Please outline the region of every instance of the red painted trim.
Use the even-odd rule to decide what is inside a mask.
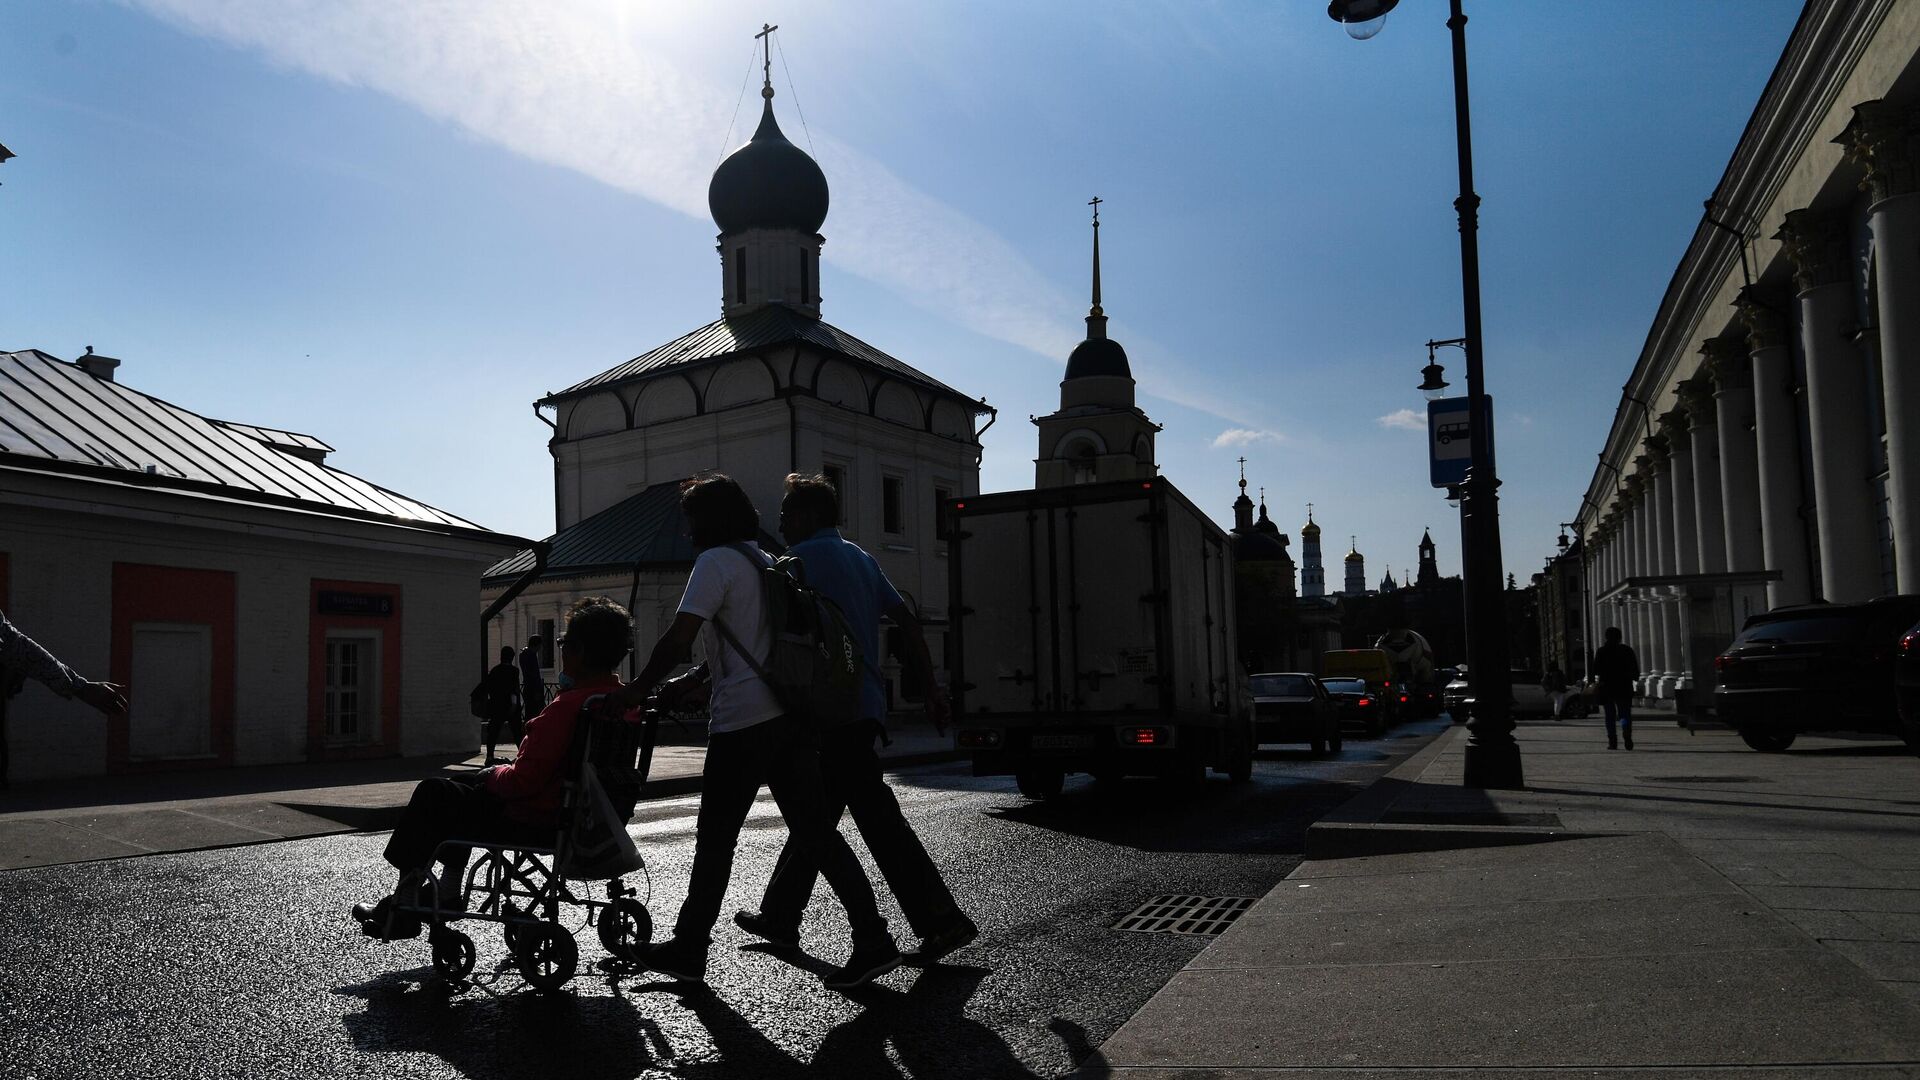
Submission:
[[[135,622],[169,622],[208,625],[212,638],[210,707],[213,760],[137,762],[129,761],[130,737],[127,716],[109,719],[106,765],[109,773],[169,771],[233,765],[235,718],[236,586],[233,572],[115,562],[112,567],[111,681],[126,686],[130,704],[136,702],[140,688],[131,681],[131,631]]]
[[[393,756],[400,753],[400,717],[403,613],[401,588],[398,584],[314,579],[309,588],[308,756],[310,760],[347,760]],[[324,710],[325,676],[325,640],[329,630],[372,629],[381,630],[380,711],[381,736],[374,742],[349,746],[328,746]],[[389,597],[392,603],[390,616],[360,616],[319,613],[319,595],[323,590]]]

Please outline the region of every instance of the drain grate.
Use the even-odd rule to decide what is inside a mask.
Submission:
[[[1759,777],[1730,775],[1665,775],[1661,776],[1640,776],[1636,778],[1644,782],[1665,783],[1725,783],[1729,784],[1761,782]]]
[[[1114,924],[1114,929],[1144,933],[1172,933],[1209,936],[1220,934],[1254,904],[1257,897],[1210,897],[1168,894],[1154,897]]]

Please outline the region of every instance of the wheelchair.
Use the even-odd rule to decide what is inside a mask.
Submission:
[[[652,920],[642,892],[625,883],[626,876],[648,871],[626,830],[650,768],[660,717],[648,709],[637,722],[601,713],[602,694],[584,702],[570,745],[561,816],[552,846],[536,847],[480,840],[447,839],[438,846],[432,863],[403,886],[398,895],[418,898],[395,909],[418,917],[427,927],[433,967],[440,976],[456,984],[466,981],[478,957],[473,938],[455,923],[499,923],[507,948],[526,984],[538,990],[553,990],[566,984],[576,972],[579,947],[561,915],[584,911],[586,925],[595,927],[604,950],[618,961],[638,965],[651,941]],[[438,875],[433,870],[450,848],[471,848],[472,859],[460,884],[461,909],[441,907]],[[604,882],[603,899],[574,889],[586,882]]]

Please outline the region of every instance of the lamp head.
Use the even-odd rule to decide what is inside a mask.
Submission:
[[[1331,0],[1328,7],[1329,17],[1342,24],[1348,35],[1356,40],[1366,40],[1378,34],[1383,27],[1386,16],[1397,4],[1399,0]]]
[[[1430,363],[1422,369],[1423,381],[1418,387],[1430,401],[1442,397],[1449,384],[1443,379],[1443,366],[1433,359],[1430,350]]]

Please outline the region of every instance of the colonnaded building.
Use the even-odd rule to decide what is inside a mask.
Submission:
[[[709,184],[709,206],[717,228],[722,290],[721,318],[540,400],[536,408],[551,412],[557,533],[491,568],[482,587],[492,643],[517,643],[539,634],[552,667],[551,644],[567,607],[579,596],[605,594],[632,606],[641,655],[677,609],[694,556],[676,500],[679,483],[700,471],[720,470],[741,482],[760,511],[763,531],[774,531],[785,474],[823,472],[842,495],[842,534],[871,552],[925,623],[935,659],[942,657],[949,610],[944,516],[946,500],[978,493],[981,420],[991,408],[821,319],[819,267],[830,192],[815,160],[784,137],[775,118],[770,80],[762,89],[763,115],[752,138],[720,163]]]
[[[14,780],[472,750],[478,734],[467,707],[481,635],[471,596],[483,569],[528,541],[491,531],[327,464],[333,447],[310,435],[209,418],[137,390],[115,377],[121,361],[89,351],[75,363],[32,349],[0,353],[0,611],[85,677],[126,686],[129,712],[110,719],[31,682],[1,707]]]
[[[1640,654],[1645,695],[1682,699],[1711,690],[1713,658],[1751,612],[1817,600],[1844,602],[1920,590],[1920,63],[1920,5],[1906,0],[1809,0],[1664,297],[1631,376],[1576,519],[1588,572],[1589,626],[1619,625]]]

